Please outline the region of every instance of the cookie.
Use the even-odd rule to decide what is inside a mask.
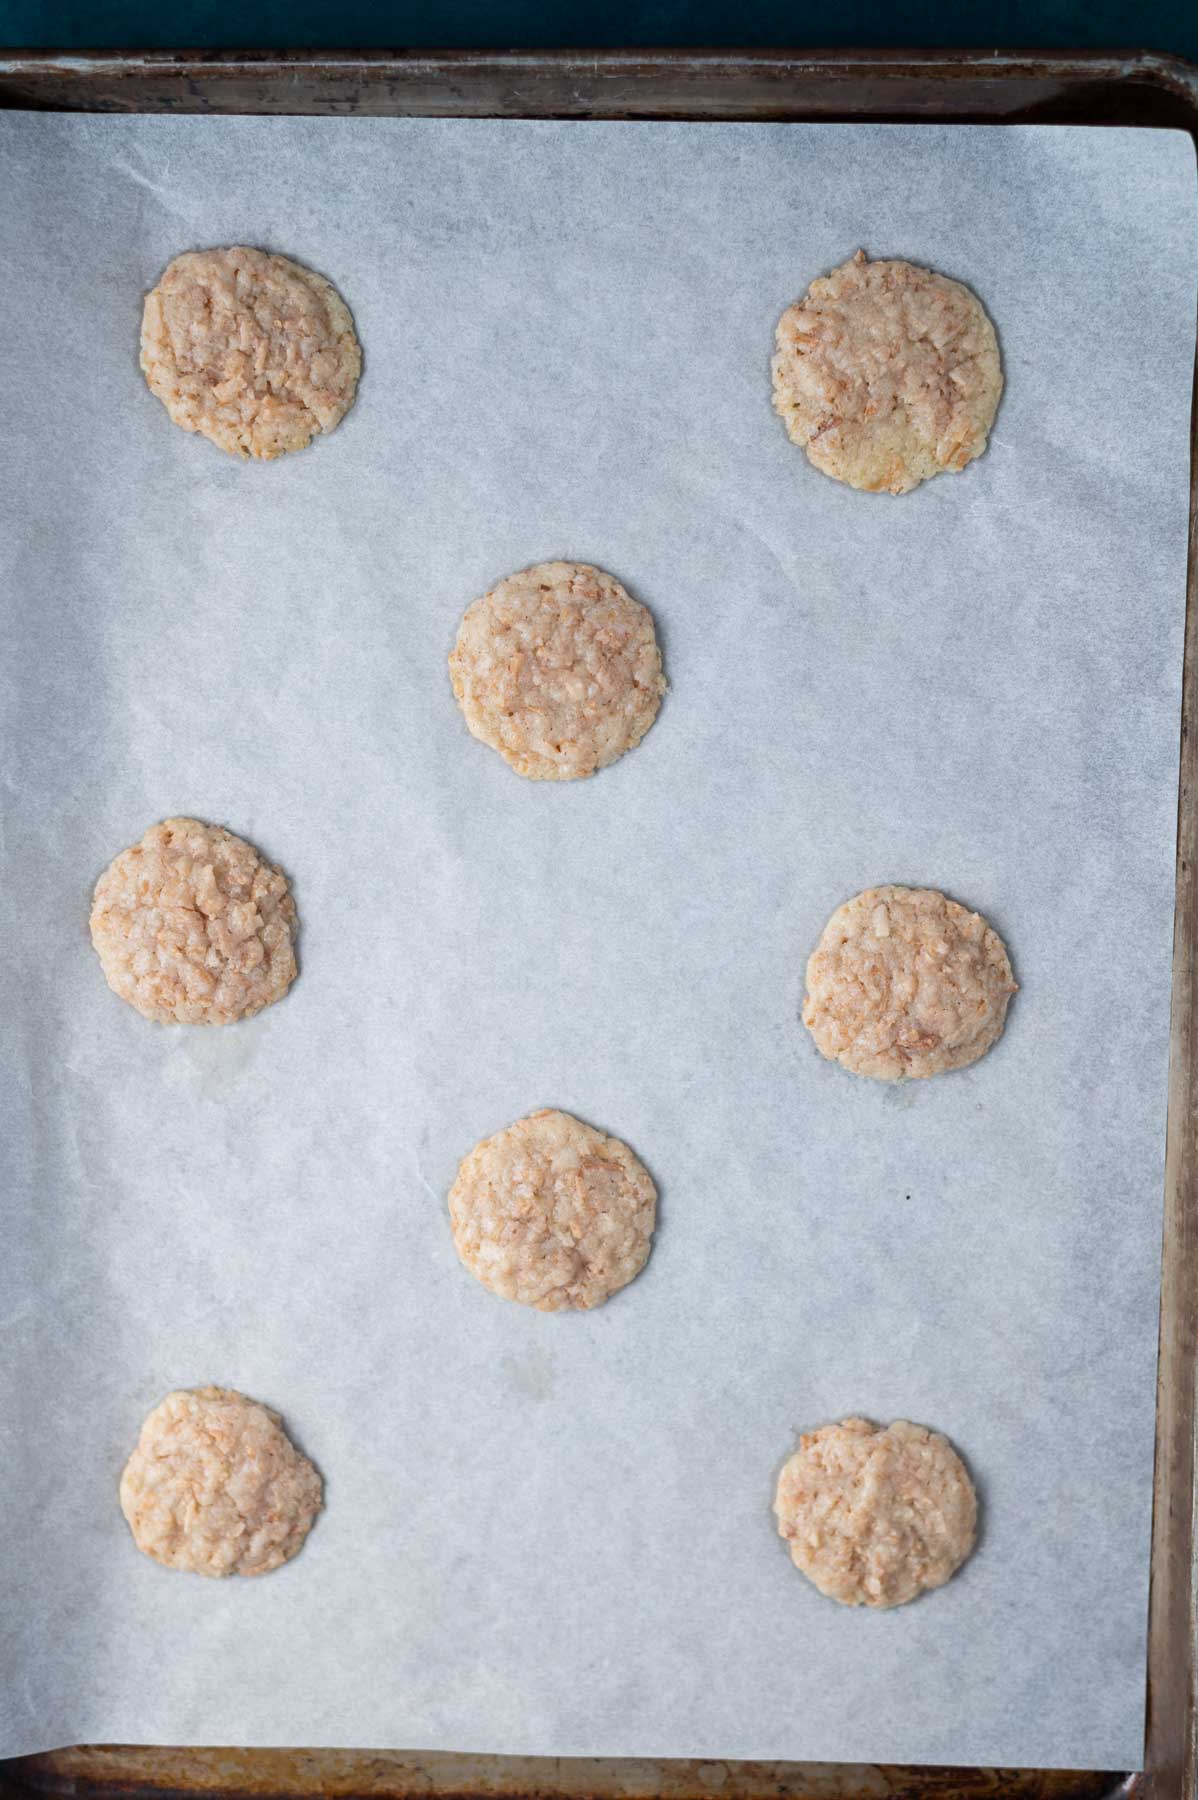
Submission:
[[[852,259],[813,283],[803,298],[786,309],[778,323],[772,368],[774,404],[792,438],[820,471],[857,489],[903,494],[940,472],[959,471],[983,453],[1004,383],[994,328],[976,295],[956,281],[903,261],[868,261],[860,250]]]
[[[656,1213],[656,1191],[649,1174],[625,1144],[560,1111],[542,1109],[478,1144],[461,1164],[448,1201],[453,1240],[462,1263],[485,1286],[502,1298],[545,1311],[592,1308],[603,1302],[638,1275],[648,1258]]]
[[[322,1481],[314,1465],[297,1451],[283,1431],[278,1414],[239,1393],[215,1387],[172,1392],[147,1416],[120,1481],[120,1504],[139,1550],[165,1566],[209,1576],[257,1575],[274,1570],[297,1555],[322,1505]]]
[[[333,430],[353,403],[361,368],[361,351],[348,308],[329,281],[287,258],[244,246],[189,252],[175,258],[144,301],[140,363],[151,391],[162,401],[173,422],[189,432],[199,432],[223,450],[242,457],[269,459],[306,447],[316,434]]]
[[[887,1609],[909,1602],[923,1592],[944,1585],[970,1553],[975,1541],[977,1506],[973,1485],[957,1453],[942,1435],[901,1420],[882,1430],[864,1419],[851,1418],[800,1437],[800,1449],[786,1462],[778,1481],[774,1506],[780,1535],[788,1542],[792,1560],[823,1594],[843,1604]]]
[[[188,818],[172,818],[150,828],[138,844],[121,852],[97,882],[90,919],[91,938],[110,988],[149,1020],[195,1024],[226,1024],[251,1016],[285,995],[297,973],[293,945],[297,916],[286,878],[245,841],[226,830]]]
[[[880,1080],[921,1079],[967,1066],[983,1056],[1002,1033],[1009,1000],[1017,989],[1003,942],[984,919],[933,890],[888,886],[866,890],[836,909],[807,964],[807,988],[802,1017],[822,1055],[854,1073]]]
[[[496,751],[521,775],[534,780],[574,780],[605,768],[638,744],[655,720],[666,685],[651,615],[611,576],[589,565],[550,561],[509,577],[467,608],[449,662],[452,687],[471,733]]]

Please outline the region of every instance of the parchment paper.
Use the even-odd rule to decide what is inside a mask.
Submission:
[[[85,1740],[1124,1766],[1141,1759],[1195,263],[1193,146],[1180,132],[39,117],[0,117],[3,389],[3,1238],[0,1752]],[[1008,387],[985,461],[901,500],[853,493],[811,470],[769,408],[768,358],[780,309],[857,246],[930,264],[974,286],[999,327]],[[276,465],[245,466],[173,428],[136,368],[141,296],[179,250],[242,240],[293,254],[331,277],[353,310],[367,358],[359,402],[336,435]],[[598,561],[654,610],[672,689],[645,745],[592,782],[531,786],[466,734],[444,666],[461,610],[502,574],[553,557]],[[243,832],[290,872],[302,921],[302,975],[286,1003],[229,1030],[151,1027],[107,991],[86,935],[90,888],[113,853],[180,810]],[[999,1048],[969,1072],[899,1089],[856,1080],[820,1060],[798,1020],[804,962],[831,908],[868,883],[934,884],[985,913],[1009,943],[1021,989]],[[473,1142],[540,1105],[562,1106],[628,1140],[661,1186],[660,1234],[644,1277],[594,1315],[544,1316],[493,1299],[456,1262],[443,1196]],[[800,1429],[855,1412],[930,1422],[961,1447],[984,1502],[980,1549],[949,1587],[891,1615],[838,1609],[793,1571],[769,1514],[774,1480]],[[117,1479],[145,1412],[174,1385],[231,1384],[278,1407],[327,1480],[327,1509],[298,1561],[265,1580],[215,1583],[164,1571],[136,1553],[117,1507]]]

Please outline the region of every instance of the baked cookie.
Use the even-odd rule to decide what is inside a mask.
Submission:
[[[90,919],[91,938],[110,988],[149,1020],[198,1024],[227,1024],[254,1014],[284,996],[297,973],[293,945],[297,915],[285,876],[242,839],[223,829],[188,818],[172,818],[150,828],[138,844],[118,854],[96,885]]]
[[[316,434],[332,431],[352,405],[361,369],[361,352],[349,310],[329,281],[285,257],[242,246],[188,252],[174,259],[144,301],[140,363],[151,391],[163,402],[173,422],[188,431],[201,433],[226,452],[268,460],[305,447]]]
[[[994,329],[978,298],[959,282],[903,261],[868,261],[860,250],[851,260],[811,284],[805,296],[785,310],[778,324],[772,368],[774,403],[791,437],[819,470],[857,489],[902,494],[942,471],[959,471],[984,451],[1004,382]]]
[[[933,890],[886,886],[863,891],[833,912],[807,965],[803,1018],[821,1054],[857,1074],[881,1080],[925,1078],[966,1066],[981,1057],[1001,1035],[1010,998],[1017,990],[1004,944],[984,919]]]
[[[463,1263],[484,1286],[503,1298],[545,1311],[594,1308],[632,1280],[646,1264],[655,1223],[656,1191],[649,1174],[625,1144],[560,1111],[542,1109],[478,1144],[461,1164],[448,1199],[454,1244]]]
[[[290,1443],[275,1412],[235,1391],[209,1387],[170,1393],[147,1417],[120,1481],[120,1504],[138,1549],[163,1565],[209,1576],[256,1575],[274,1570],[297,1554],[322,1505],[322,1482],[316,1468]]]
[[[509,577],[467,608],[449,662],[453,690],[472,735],[499,752],[515,771],[528,779],[570,780],[594,774],[637,745],[655,720],[666,685],[651,615],[611,576],[589,565],[550,561]]]
[[[778,1481],[774,1507],[780,1535],[787,1540],[793,1562],[825,1595],[846,1605],[891,1609],[945,1583],[970,1553],[975,1541],[977,1506],[972,1481],[957,1454],[944,1436],[902,1420],[882,1429],[859,1417],[801,1436],[799,1450],[786,1462]]]

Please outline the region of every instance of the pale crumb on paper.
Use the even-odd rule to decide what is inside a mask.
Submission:
[[[352,405],[361,371],[361,351],[348,308],[329,281],[285,257],[243,246],[188,252],[174,259],[144,301],[140,362],[148,384],[178,426],[203,435],[231,454],[268,460],[306,447],[315,435],[332,431]]]
[[[120,1504],[139,1550],[166,1566],[208,1576],[257,1575],[275,1570],[298,1553],[322,1505],[322,1481],[316,1469],[290,1442],[276,1413],[236,1391],[207,1387],[170,1393],[147,1417],[120,1481]]]
[[[889,1609],[945,1583],[968,1556],[975,1542],[977,1507],[973,1485],[957,1453],[942,1435],[901,1420],[882,1430],[863,1418],[851,1418],[800,1437],[800,1449],[786,1462],[778,1481],[774,1506],[779,1534],[787,1541],[793,1562],[823,1594],[845,1605]]]
[[[864,891],[833,912],[808,963],[802,1017],[822,1055],[856,1074],[880,1080],[922,1079],[967,1066],[981,1057],[1001,1035],[1011,995],[1017,991],[1006,950],[997,934],[982,917],[933,890],[885,886]]]
[[[448,662],[453,690],[472,734],[498,752],[516,772],[530,779],[569,780],[592,775],[637,745],[655,720],[666,685],[651,614],[610,575],[589,565],[549,561],[508,577],[468,608]]]
[[[463,1263],[477,1279],[500,1297],[545,1311],[594,1308],[632,1280],[648,1259],[656,1214],[656,1190],[648,1173],[627,1145],[560,1111],[542,1109],[478,1144],[462,1162],[448,1199],[453,1241]]]
[[[226,830],[188,818],[172,818],[150,828],[137,844],[121,852],[96,883],[90,920],[91,937],[109,987],[150,1021],[225,1025],[253,1015],[282,997],[294,981],[296,913],[286,877],[245,841]]]
[[[805,296],[786,309],[778,323],[772,368],[775,405],[791,436],[817,468],[854,488],[902,495],[939,472],[958,472],[983,453],[1004,383],[994,328],[978,298],[959,282],[903,261],[868,261],[860,250],[846,263],[811,284]]]

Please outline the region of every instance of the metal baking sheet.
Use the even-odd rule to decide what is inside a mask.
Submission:
[[[386,1743],[523,1751],[1127,1764],[1139,1760],[1185,532],[1186,364],[1193,348],[1192,160],[1173,134],[640,127],[7,120],[5,225],[19,249],[4,301],[16,368],[13,720],[5,929],[13,948],[15,1352],[5,1371],[23,1506],[12,1507],[15,1750],[80,1736],[175,1741]],[[766,359],[776,311],[855,242],[931,262],[975,285],[999,324],[1010,386],[985,464],[902,502],[848,494],[809,472],[769,413]],[[303,255],[343,288],[367,347],[363,398],[334,440],[279,468],[242,470],[169,428],[134,368],[139,295],[178,248],[241,237]],[[559,553],[611,566],[656,612],[674,691],[643,750],[593,784],[528,790],[463,734],[441,666],[460,608],[502,572]],[[285,1007],[224,1035],[151,1031],[105,993],[85,942],[86,891],[108,856],[163,812],[185,807],[250,834],[296,878],[305,973]],[[819,1065],[796,1022],[803,958],[832,904],[874,879],[931,880],[987,911],[1009,939],[1023,990],[1001,1049],[971,1073],[896,1097]],[[455,1161],[476,1137],[538,1103],[562,1104],[631,1139],[663,1187],[662,1237],[647,1276],[601,1315],[544,1321],[493,1303],[456,1268],[440,1208]],[[920,1416],[950,1431],[974,1466],[986,1505],[982,1552],[945,1593],[885,1620],[834,1612],[792,1574],[768,1524],[769,1485],[796,1427],[848,1410]],[[267,1584],[216,1590],[169,1577],[133,1556],[111,1495],[139,1416],[167,1385],[217,1378],[279,1403],[328,1478],[330,1507],[302,1560]],[[47,1655],[45,1625],[71,1608],[71,1646]],[[24,1634],[40,1607],[40,1662]]]

